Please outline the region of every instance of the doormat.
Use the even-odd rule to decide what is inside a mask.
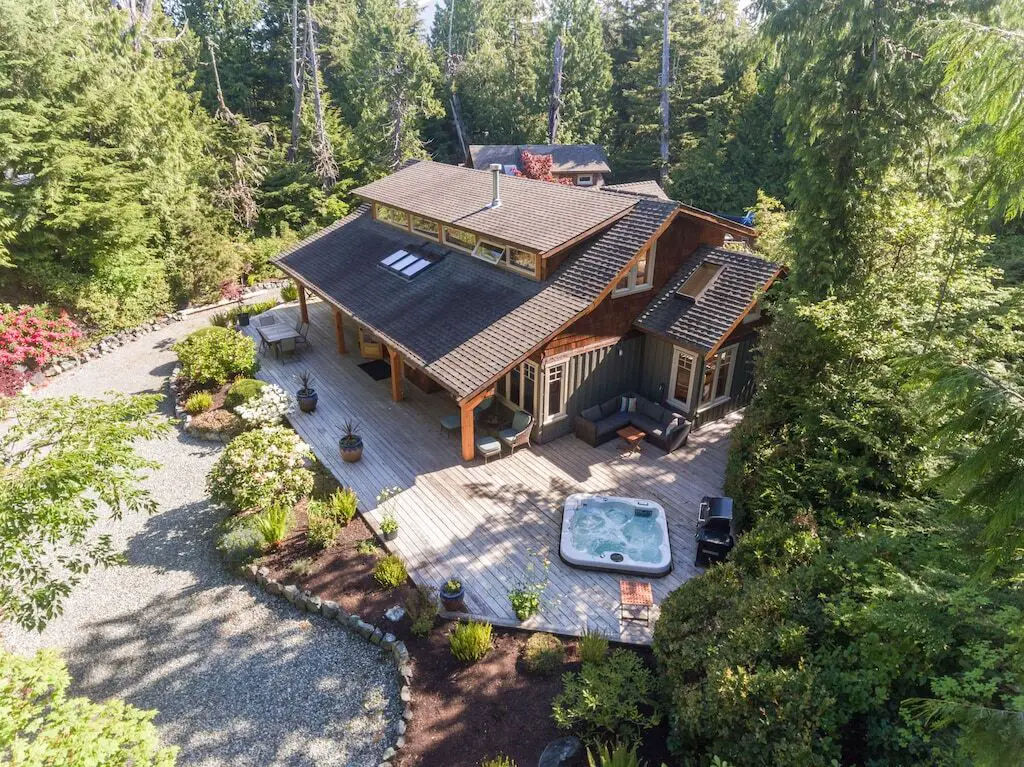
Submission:
[[[391,368],[389,363],[382,360],[373,360],[368,362],[360,364],[358,367],[360,368],[375,380],[379,381],[389,378],[391,374]]]

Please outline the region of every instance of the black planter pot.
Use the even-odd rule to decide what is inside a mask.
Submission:
[[[445,611],[450,612],[465,612],[466,608],[464,603],[465,589],[463,585],[457,593],[446,592],[443,588],[439,590],[439,595]]]
[[[300,390],[296,395],[299,408],[301,412],[307,413],[311,413],[315,411],[318,399],[318,396],[315,390],[310,389],[308,390]]]
[[[237,315],[237,322],[240,327],[245,327],[249,326],[250,322],[250,312],[242,312]]]
[[[339,443],[340,455],[345,462],[356,462],[361,459],[363,448],[363,442],[361,437],[356,437],[351,443]]]

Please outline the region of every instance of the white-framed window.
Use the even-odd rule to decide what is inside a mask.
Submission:
[[[504,258],[505,254],[505,247],[494,243],[491,243],[481,239],[473,250],[472,255],[491,264],[496,264]]]
[[[566,417],[566,391],[565,380],[566,366],[564,362],[548,366],[545,370],[545,394],[544,417],[545,422],[551,422]]]
[[[527,360],[511,370],[496,383],[496,392],[500,398],[512,407],[526,411],[532,415],[536,415],[537,383],[538,366],[534,362]]]
[[[515,248],[508,248],[507,265],[512,269],[516,271],[522,272],[531,276],[535,276],[536,270],[537,254]]]
[[[703,378],[701,386],[700,399],[700,406],[704,408],[711,407],[729,399],[736,359],[736,344],[721,350],[713,357],[705,361]]]
[[[668,401],[675,406],[688,411],[691,405],[691,396],[694,373],[697,365],[697,355],[675,346],[673,354],[673,361],[668,390]]]
[[[440,224],[430,219],[416,215],[411,215],[411,230],[415,233],[438,242],[440,234]]]
[[[409,230],[409,213],[399,209],[380,204],[374,204],[374,215],[377,220],[396,227]]]
[[[457,249],[469,252],[473,250],[476,244],[476,235],[469,231],[449,226],[443,227],[444,243]]]
[[[641,253],[634,264],[613,290],[612,296],[616,297],[650,289],[653,284],[653,278],[657,241]]]
[[[579,186],[590,186],[594,183],[592,175],[579,175],[576,179],[576,184]]]

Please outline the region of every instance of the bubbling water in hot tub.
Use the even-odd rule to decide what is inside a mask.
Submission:
[[[664,530],[657,517],[661,510],[650,507],[637,506],[617,501],[594,498],[588,500],[577,509],[570,526],[570,534],[573,545],[579,550],[588,552],[596,557],[607,557],[620,562],[623,556],[642,563],[657,563],[661,557],[661,547],[664,540]]]

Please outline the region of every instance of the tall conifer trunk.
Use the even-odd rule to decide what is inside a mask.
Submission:
[[[661,115],[660,164],[659,175],[663,188],[668,180],[669,158],[669,95],[668,91],[669,75],[669,0],[664,0],[663,7],[662,53],[660,82],[661,96]]]
[[[553,51],[553,70],[548,125],[548,144],[556,143],[560,117],[561,99],[562,73],[564,58],[564,52],[562,36],[560,34],[555,41]]]

